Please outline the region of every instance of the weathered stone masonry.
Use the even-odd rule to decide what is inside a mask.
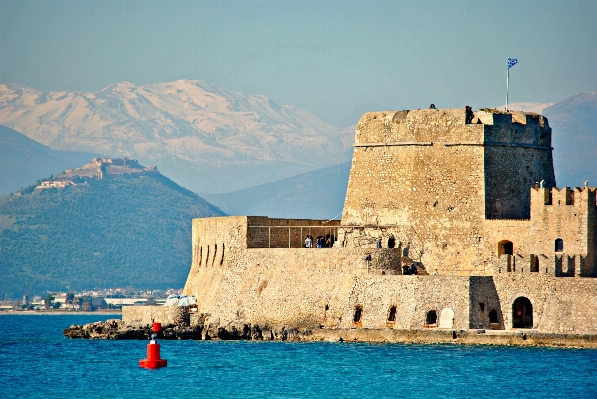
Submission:
[[[426,328],[493,329],[531,328],[546,333],[597,333],[597,285],[595,261],[595,188],[556,189],[551,150],[551,131],[546,118],[536,114],[478,111],[472,124],[466,124],[464,110],[431,110],[366,113],[356,126],[355,147],[342,221],[288,220],[263,217],[228,217],[193,220],[193,260],[184,293],[197,296],[199,313],[222,326],[236,324],[314,328],[364,329],[369,328],[402,330]],[[305,235],[331,237],[333,248],[303,249]],[[419,275],[403,275],[403,266],[418,265]],[[375,248],[381,238],[383,248]]]

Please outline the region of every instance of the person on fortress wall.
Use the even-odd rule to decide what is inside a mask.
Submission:
[[[328,236],[325,242],[325,247],[327,248],[331,248],[333,245],[331,240],[331,236]]]
[[[429,107],[429,109],[436,109],[436,108],[435,104],[432,103]]]
[[[474,114],[471,107],[467,105],[465,108],[466,117],[465,118],[465,123],[467,124],[471,124],[474,117]]]
[[[312,242],[311,238],[307,235],[305,239],[305,248],[311,248],[312,246]]]

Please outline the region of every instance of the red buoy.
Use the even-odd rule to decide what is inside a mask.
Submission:
[[[152,327],[152,331],[155,333],[159,333],[161,330],[161,323],[155,322],[153,322]]]
[[[147,358],[140,360],[140,367],[145,368],[151,369],[155,369],[167,366],[167,360],[161,359],[160,356],[160,345],[156,342],[155,338],[161,330],[161,323],[153,323],[152,330],[154,334],[152,335],[152,339],[147,346]]]

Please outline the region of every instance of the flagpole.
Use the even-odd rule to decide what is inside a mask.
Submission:
[[[509,71],[510,67],[508,65],[507,72],[507,88],[506,105],[506,111],[508,111],[508,98],[509,82]]]

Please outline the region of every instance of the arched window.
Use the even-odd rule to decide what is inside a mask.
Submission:
[[[426,320],[425,324],[428,326],[432,326],[437,324],[437,313],[435,310],[431,310],[427,312],[426,316]]]
[[[512,306],[512,328],[533,328],[533,308],[531,303],[529,299],[525,297],[518,297],[514,302]]]
[[[390,322],[395,322],[396,318],[396,306],[391,306],[389,310],[387,321]]]
[[[355,310],[353,319],[354,323],[361,323],[362,316],[362,312],[363,310],[362,306],[359,305],[355,307]]]
[[[498,312],[495,310],[490,310],[489,315],[489,322],[492,324],[499,324],[499,319]]]
[[[513,255],[513,243],[507,240],[503,240],[498,243],[498,256],[500,256],[504,254]]]
[[[555,252],[563,252],[564,250],[564,243],[562,239],[558,238],[555,241]]]

